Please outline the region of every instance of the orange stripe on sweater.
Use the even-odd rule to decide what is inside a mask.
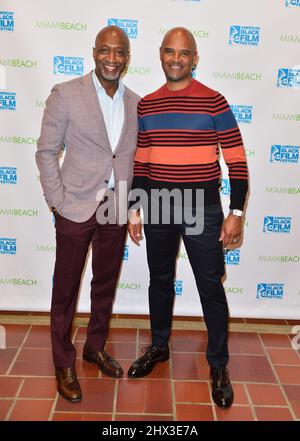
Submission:
[[[243,146],[238,146],[240,147],[235,147],[229,148],[231,147],[222,150],[222,154],[226,163],[231,164],[229,163],[242,162],[246,161],[246,158],[244,148]]]
[[[137,148],[135,156],[135,161],[145,163],[177,165],[200,164],[214,163],[217,159],[216,149],[217,145],[213,146],[189,147],[157,147],[153,148],[151,147]]]

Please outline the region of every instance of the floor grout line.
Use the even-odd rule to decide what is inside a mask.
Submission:
[[[14,409],[18,399],[18,397],[25,381],[25,379],[24,377],[20,384],[16,394],[14,398],[13,402],[8,412],[7,413],[5,418],[4,421],[8,421]]]
[[[248,399],[248,403],[250,404],[250,408],[253,416],[254,417],[254,421],[258,421],[258,420],[255,409],[254,404],[251,398],[251,396],[248,390],[247,385],[248,384],[243,384],[246,395]]]
[[[115,421],[116,415],[117,404],[118,392],[119,384],[119,380],[116,380],[114,390],[113,408],[112,409],[112,421]]]
[[[171,392],[172,403],[173,415],[173,421],[177,421],[177,414],[176,403],[175,386],[175,382],[173,376],[173,363],[172,352],[170,351],[169,365],[170,369],[170,374]]]
[[[21,344],[18,349],[6,372],[7,375],[9,375],[12,368],[21,351],[22,350],[28,336],[32,329],[32,324],[27,331],[25,336],[24,337]]]
[[[276,379],[279,387],[288,405],[288,406],[294,421],[296,418],[296,416],[288,398],[282,384],[274,366],[268,352],[266,347],[264,347],[265,349],[266,356],[273,372]],[[260,334],[258,334],[259,338],[260,338],[262,343],[263,343],[263,341]]]

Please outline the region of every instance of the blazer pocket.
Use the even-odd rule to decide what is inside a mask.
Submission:
[[[62,176],[62,182],[68,184],[73,185],[78,187],[82,187],[84,179],[84,177],[77,172],[75,171],[73,172],[69,171],[65,171]]]

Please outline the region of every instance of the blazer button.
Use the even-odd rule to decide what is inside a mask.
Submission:
[[[105,180],[106,185],[109,181],[110,180]]]
[[[113,155],[113,159],[117,158],[116,157],[116,155]]]

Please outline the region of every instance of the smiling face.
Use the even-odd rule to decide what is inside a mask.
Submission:
[[[162,43],[160,50],[160,57],[162,65],[167,81],[172,87],[174,89],[179,90],[185,87],[190,83],[192,76],[192,69],[198,63],[198,57],[195,41],[191,33],[186,28],[176,28],[169,31],[166,35]]]
[[[95,63],[95,72],[99,80],[105,88],[106,82],[115,82],[119,79],[129,60],[129,41],[127,35],[119,28],[115,26],[108,26],[98,33],[93,50],[93,56]]]

